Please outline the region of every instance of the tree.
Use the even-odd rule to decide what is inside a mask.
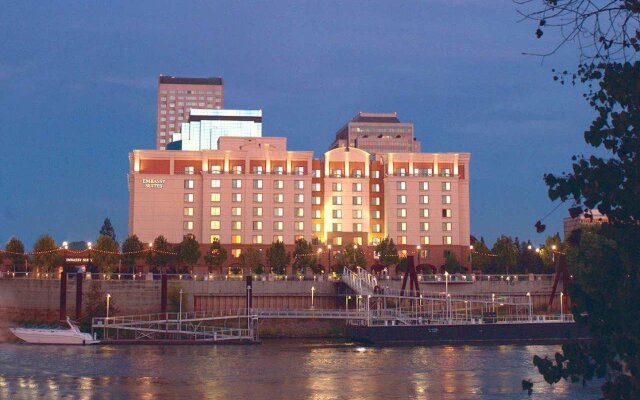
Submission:
[[[92,319],[96,317],[106,317],[106,293],[102,290],[102,285],[100,281],[92,281],[86,294],[86,299],[84,307],[84,313],[81,319],[80,324],[81,329],[86,332],[91,330]],[[119,311],[113,297],[111,297],[109,307],[109,316],[117,315]]]
[[[27,258],[24,253],[25,251],[24,245],[21,240],[14,236],[10,238],[5,247],[5,251],[7,252],[7,258],[11,261],[14,271],[18,270],[24,265]]]
[[[144,245],[135,234],[126,238],[122,245],[122,261],[131,273],[135,273],[135,268],[137,260],[141,259],[144,255],[143,253]]]
[[[318,257],[312,245],[303,238],[302,238],[295,241],[295,246],[293,254],[294,261],[293,262],[293,270],[299,273],[304,274],[307,268],[313,269],[317,265],[318,261]]]
[[[345,264],[354,268],[357,266],[364,268],[366,267],[366,258],[362,246],[348,244],[347,246],[346,244],[342,253],[342,260]]]
[[[147,255],[147,263],[153,267],[158,268],[162,270],[162,272],[166,272],[166,268],[171,260],[172,252],[171,246],[163,235],[160,235],[154,239],[152,248]]]
[[[472,270],[478,270],[484,273],[488,273],[492,269],[491,265],[493,261],[493,257],[491,257],[489,249],[486,245],[483,237],[478,241],[472,242],[473,247],[473,251],[471,260],[472,264]]]
[[[443,266],[444,270],[446,271],[450,274],[454,274],[466,272],[466,269],[458,262],[457,258],[454,253],[450,253],[450,255],[446,258],[445,263]]]
[[[109,273],[113,272],[119,261],[119,250],[118,245],[112,237],[105,235],[100,235],[92,249],[92,256],[94,262],[101,272],[105,273]]]
[[[62,258],[57,245],[52,237],[48,235],[43,235],[38,238],[33,247],[35,265],[40,268],[45,272],[51,272],[57,266],[62,265]]]
[[[291,259],[291,254],[286,252],[285,248],[284,243],[278,241],[273,243],[267,250],[266,256],[270,267],[273,273],[281,275],[285,274],[286,270],[286,266],[290,263]]]
[[[553,269],[549,270],[545,265],[540,255],[530,241],[526,242],[521,242],[518,248],[519,248],[518,261],[516,269],[517,273],[522,273],[526,274],[531,273],[539,274],[546,273],[550,273],[554,271]]]
[[[378,262],[388,268],[389,266],[398,264],[399,260],[400,260],[396,246],[392,239],[387,237],[380,242],[375,248],[375,250],[378,255]]]
[[[227,259],[227,250],[220,244],[218,240],[214,240],[211,244],[209,251],[204,257],[204,259],[209,268],[209,273],[211,273],[211,269],[215,267],[219,269],[220,274],[222,274],[222,266]]]
[[[105,219],[99,233],[99,235],[103,235],[111,237],[117,244],[115,231],[109,218],[105,218]]]
[[[492,252],[495,256],[495,263],[497,271],[496,272],[508,274],[513,271],[518,259],[518,250],[513,240],[509,236],[501,235],[492,248]]]
[[[172,285],[168,291],[167,295],[168,305],[168,311],[172,313],[186,312],[188,306],[188,302],[189,296],[187,292],[182,289],[181,285]],[[179,292],[182,290],[182,293]]]
[[[185,235],[181,243],[176,247],[176,254],[179,261],[184,263],[188,265],[191,272],[193,269],[193,265],[200,259],[201,253],[199,248],[199,244],[196,240],[194,236],[190,235]]]
[[[264,269],[262,263],[262,253],[257,249],[251,246],[246,249],[240,254],[239,261],[244,271],[248,274],[253,273],[257,275],[264,273]]]

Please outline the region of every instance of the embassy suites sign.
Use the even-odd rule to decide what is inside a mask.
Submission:
[[[145,188],[161,189],[163,188],[165,183],[165,179],[153,179],[145,178],[141,180]]]

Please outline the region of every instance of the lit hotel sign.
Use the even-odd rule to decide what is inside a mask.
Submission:
[[[146,178],[141,180],[145,188],[148,188],[161,189],[164,187],[165,179],[150,179]]]

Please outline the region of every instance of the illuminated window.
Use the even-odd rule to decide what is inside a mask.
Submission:
[[[284,194],[280,193],[276,193],[275,195],[274,193],[273,199],[274,203],[283,203],[284,201]]]
[[[300,207],[298,207],[294,209],[294,215],[297,217],[304,217],[304,208]]]
[[[317,219],[321,218],[321,210],[313,210],[313,217],[311,218]]]
[[[232,168],[232,173],[235,174],[242,174],[243,169],[242,165],[233,165]]]
[[[334,177],[342,177],[342,170],[340,169],[334,169],[336,170],[331,170],[331,176]]]
[[[303,231],[304,229],[304,222],[302,221],[298,221],[294,222],[294,227],[295,231]]]
[[[353,196],[352,199],[352,204],[355,205],[362,205],[362,196]]]
[[[332,217],[335,219],[341,219],[342,217],[342,210],[340,209],[336,209],[332,210]]]
[[[362,232],[362,223],[353,223],[352,229],[353,227],[353,232]]]
[[[450,209],[442,209],[442,217],[445,218],[451,218],[452,216],[452,210]]]
[[[234,216],[241,216],[242,214],[242,208],[240,207],[234,207],[231,209],[233,217]]]
[[[219,243],[220,235],[218,234],[213,234],[211,235],[210,236],[210,243],[212,243],[216,241],[218,241]]]
[[[407,237],[405,236],[397,236],[397,238],[396,243],[399,244],[406,245],[407,243]]]
[[[284,236],[280,235],[274,235],[273,237],[273,241],[274,243],[279,242],[284,242]]]
[[[211,220],[210,223],[210,229],[213,230],[219,230],[220,228],[220,221],[218,220]]]
[[[335,183],[332,183],[332,190],[335,192],[341,192],[342,190],[342,183],[337,182],[333,182]]]
[[[379,210],[375,210],[371,211],[371,217],[375,219],[380,219],[381,217],[381,211]]]
[[[372,192],[380,192],[380,184],[372,184],[371,187]]]
[[[261,207],[253,207],[253,216],[262,216],[263,214],[263,208]]]
[[[319,183],[313,183],[312,186],[312,191],[317,191],[315,192],[321,191],[321,184]]]
[[[187,179],[189,180],[184,180],[184,188],[187,189],[193,189],[195,185],[193,180]]]
[[[232,193],[232,202],[242,202],[242,194],[240,193]]]
[[[352,190],[355,192],[361,192],[362,190],[362,183],[353,183],[352,186]]]
[[[356,244],[360,246],[363,244],[363,240],[362,237],[357,236],[359,237],[354,237],[353,241],[355,245]]]
[[[397,209],[397,217],[400,218],[406,218],[407,214],[407,209],[405,208],[401,208]]]
[[[273,209],[273,216],[276,217],[282,217],[284,213],[283,208],[281,207],[277,207]]]
[[[342,205],[342,197],[340,196],[333,196],[332,199],[332,204],[335,205]]]
[[[321,230],[321,224],[317,223],[313,224],[312,225],[312,232],[320,232]]]
[[[407,227],[407,223],[405,222],[397,222],[397,230],[400,231],[406,231]]]
[[[380,172],[379,170],[375,170],[371,172],[371,173],[372,178],[377,179],[381,178],[380,177]]]
[[[233,179],[232,182],[232,188],[237,189],[241,188],[242,186],[242,180],[238,179]]]
[[[284,187],[284,181],[282,180],[274,180],[274,189],[283,189]]]
[[[451,191],[451,182],[443,182],[441,183],[442,187],[442,191]]]
[[[295,194],[294,197],[294,201],[297,203],[303,203],[304,201],[304,194]]]
[[[304,189],[304,181],[302,180],[295,180],[294,183],[294,188],[297,189]]]
[[[219,207],[211,207],[210,210],[210,215],[213,216],[219,216],[220,214],[221,208]]]
[[[342,224],[340,223],[333,223],[332,226],[332,231],[335,232],[342,232]]]
[[[429,216],[429,209],[423,208],[424,209],[420,209],[420,217],[424,218],[428,218]]]
[[[396,175],[399,176],[405,176],[406,174],[406,169],[404,168],[400,168],[396,169]]]
[[[240,221],[232,221],[231,226],[232,226],[232,230],[241,230],[242,228],[242,222]]]
[[[354,209],[356,210],[352,210],[352,215],[353,219],[362,219],[362,216],[363,214],[361,209]]]
[[[429,190],[429,182],[423,181],[424,182],[420,182],[419,186],[420,190],[426,191]]]
[[[263,226],[263,222],[261,221],[253,221],[253,230],[262,230]]]
[[[275,166],[273,170],[273,173],[278,175],[282,175],[284,173],[284,169],[283,166]]]
[[[397,190],[401,190],[402,191],[406,190],[406,181],[398,181],[397,184]]]
[[[373,232],[376,233],[380,233],[382,231],[381,228],[381,224],[373,224],[372,227]]]
[[[263,187],[263,180],[261,179],[254,179],[253,182],[253,188],[256,189],[262,189]]]
[[[237,249],[232,249],[231,252],[232,257],[236,258],[240,257],[241,253],[241,249],[239,249],[235,248]]]
[[[448,168],[442,168],[440,171],[440,175],[443,176],[451,176],[451,170]]]
[[[242,240],[241,239],[241,235],[232,235],[231,238],[231,243],[234,244],[240,244]]]
[[[220,193],[211,193],[210,198],[211,202],[220,202]]]
[[[211,173],[214,174],[220,174],[222,171],[222,167],[219,165],[212,165],[211,168]]]
[[[263,166],[259,165],[260,166],[253,166],[252,172],[254,173],[252,174],[263,174]]]
[[[356,178],[358,178],[362,177],[362,170],[358,169],[354,169],[352,173],[352,176]]]
[[[195,169],[194,166],[185,166],[184,169],[184,174],[191,175],[193,175],[195,173]]]
[[[452,223],[450,222],[443,222],[442,225],[442,230],[445,231],[452,231]]]
[[[427,195],[420,195],[419,200],[420,204],[429,204],[429,196]]]
[[[253,201],[254,202],[261,203],[263,200],[263,194],[261,193],[253,193],[252,197]]]
[[[312,173],[313,178],[320,178],[321,176],[321,170],[319,169],[314,169]]]
[[[313,196],[315,197],[312,197],[312,204],[315,205],[320,205],[322,202],[321,197],[317,196]]]
[[[194,194],[192,193],[185,193],[184,196],[184,201],[189,203],[193,203],[194,201]]]
[[[397,204],[406,204],[406,195],[398,195],[397,198]]]
[[[442,198],[442,204],[451,204],[451,196],[449,195],[443,195]]]
[[[188,230],[193,230],[193,221],[184,221],[183,224],[183,229]]]
[[[262,244],[263,242],[263,236],[261,235],[253,235],[252,238],[252,244]]]
[[[194,215],[194,211],[193,207],[184,207],[183,210],[183,215],[186,216],[192,216]]]
[[[332,241],[333,241],[333,245],[341,246],[343,242],[342,239],[342,237],[334,237]]]
[[[420,225],[420,230],[423,231],[429,231],[429,222],[421,222]]]
[[[284,222],[282,221],[274,221],[273,224],[273,230],[276,231],[283,231],[284,229]]]
[[[430,243],[430,237],[428,236],[421,236],[420,239],[420,243],[424,245],[429,245]]]
[[[451,245],[452,243],[452,236],[443,236],[443,244],[446,245]]]
[[[220,188],[221,186],[221,180],[217,179],[213,179],[212,181],[211,179],[211,187],[214,188]]]
[[[304,175],[305,173],[305,167],[303,166],[298,166],[294,167],[294,174],[297,175]]]

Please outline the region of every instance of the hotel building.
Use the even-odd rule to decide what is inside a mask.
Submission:
[[[305,238],[326,251],[329,244],[334,254],[345,246],[354,244],[363,245],[370,266],[375,262],[373,247],[385,237],[390,237],[396,242],[400,251],[406,254],[419,254],[423,263],[441,266],[448,255],[454,254],[463,265],[468,265],[470,237],[469,212],[469,153],[380,152],[374,155],[359,147],[336,146],[325,153],[322,159],[314,159],[312,151],[288,151],[286,138],[268,137],[223,137],[218,138],[218,149],[195,151],[136,150],[130,153],[129,187],[130,197],[129,232],[147,243],[162,234],[172,243],[180,242],[185,235],[193,235],[207,249],[210,242],[216,239],[230,251],[230,264],[249,245],[265,250],[273,241],[283,241],[291,251],[296,239]]]
[[[157,110],[156,149],[164,150],[171,139],[172,134],[179,131],[182,123],[189,121],[190,110],[194,108],[205,109],[222,109],[224,105],[224,89],[222,77],[198,78],[177,77],[160,75],[158,81]]]

